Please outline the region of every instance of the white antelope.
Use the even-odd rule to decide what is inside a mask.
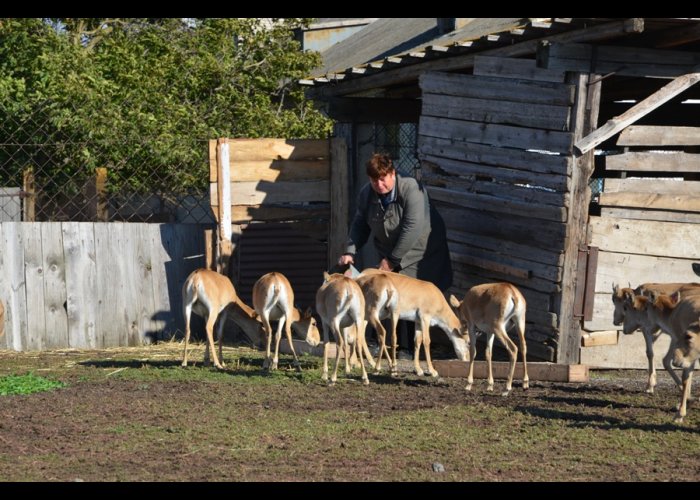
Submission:
[[[453,295],[449,296],[451,305],[457,309],[459,318],[468,328],[470,340],[470,363],[466,389],[471,390],[473,383],[473,374],[476,345],[477,330],[487,333],[486,352],[486,357],[488,369],[488,383],[487,390],[492,391],[494,387],[494,381],[492,371],[492,350],[494,337],[497,337],[507,350],[510,358],[510,368],[505,391],[501,394],[506,397],[511,390],[518,350],[517,345],[506,335],[509,323],[515,324],[519,339],[524,370],[523,383],[523,390],[529,389],[529,380],[526,361],[526,344],[524,335],[526,312],[526,302],[521,292],[513,285],[509,283],[491,283],[474,286],[467,293],[461,302]]]
[[[639,305],[635,308],[635,296],[651,296],[655,297],[660,294],[670,294],[679,291],[682,295],[700,293],[700,286],[695,283],[686,284],[680,283],[645,283],[640,285],[636,289],[622,288],[613,284],[612,300],[614,305],[613,322],[616,326],[623,326],[623,334],[629,335],[638,329],[642,331],[646,347],[646,354],[648,361],[648,379],[646,392],[652,394],[657,383],[653,346],[663,330],[656,323],[649,321],[645,308]],[[673,379],[677,386],[681,387],[681,380],[671,366],[672,349],[662,359],[663,366]]]
[[[320,343],[320,334],[310,308],[302,314],[300,310],[294,307],[294,294],[290,282],[282,273],[273,272],[264,275],[254,284],[252,295],[253,305],[256,312],[263,325],[266,336],[266,357],[263,367],[272,370],[276,369],[278,365],[278,355],[282,329],[284,325],[287,340],[295,360],[295,365],[300,371],[300,365],[294,347],[291,330],[310,345],[315,346]],[[271,356],[272,329],[270,321],[278,320],[274,357]]]
[[[188,356],[187,348],[191,332],[190,323],[191,315],[193,311],[206,320],[207,345],[205,355],[205,362],[208,361],[210,351],[215,366],[222,370],[225,366],[222,357],[222,345],[223,331],[227,316],[232,306],[239,301],[234,287],[229,278],[214,271],[202,268],[194,271],[187,278],[182,288],[183,310],[185,321],[185,342],[182,366],[187,366]],[[213,328],[216,322],[219,317],[219,323],[217,331],[217,338],[219,349],[219,355],[217,356],[213,341]]]
[[[420,376],[424,374],[419,362],[420,347],[423,343],[428,371],[435,378],[438,374],[432,364],[430,349],[430,327],[435,326],[444,331],[452,343],[458,359],[466,361],[467,351],[467,344],[461,329],[460,321],[448,303],[443,294],[433,283],[392,272],[387,272],[372,268],[364,269],[358,278],[375,274],[384,274],[390,279],[399,292],[398,311],[398,319],[406,320],[415,322],[415,328],[414,369],[416,374]],[[396,363],[395,356],[393,362],[394,367]],[[395,322],[392,328],[396,329]]]
[[[333,333],[336,343],[336,357],[334,370],[329,385],[334,385],[337,380],[337,374],[341,349],[343,349],[345,358],[345,371],[346,375],[350,373],[350,345],[357,351],[362,372],[362,380],[364,385],[370,384],[368,378],[364,363],[363,353],[368,351],[365,340],[365,303],[363,294],[358,284],[352,279],[341,274],[329,274],[324,271],[324,282],[318,290],[316,296],[316,309],[321,318],[324,337],[324,351],[322,380],[328,381],[328,362],[329,328]]]
[[[399,317],[399,293],[390,278],[384,274],[371,274],[359,276],[356,280],[360,287],[365,299],[365,318],[373,327],[376,331],[380,346],[375,366],[375,373],[379,373],[381,369],[381,361],[385,353],[393,375],[398,372],[396,361],[397,339],[396,327]],[[386,330],[380,321],[390,317],[392,328],[392,355],[390,356],[386,348]]]

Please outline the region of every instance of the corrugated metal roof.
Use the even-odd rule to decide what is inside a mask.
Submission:
[[[507,46],[534,39],[545,39],[576,30],[583,32],[596,30],[597,26],[615,28],[619,23],[619,37],[627,33],[634,34],[640,39],[643,47],[645,37],[651,40],[649,47],[654,47],[656,33],[672,41],[663,46],[672,46],[697,41],[697,35],[692,25],[698,24],[698,18],[457,18],[459,29],[440,36],[437,18],[382,18],[365,27],[353,35],[323,52],[323,66],[312,72],[310,77],[299,82],[308,85],[323,85],[331,83],[345,83],[392,69],[465,54],[473,54]],[[606,30],[602,30],[600,39],[611,38]],[[672,31],[680,29],[681,33],[675,39]]]
[[[439,47],[448,47],[464,42],[476,40],[491,34],[516,30],[530,24],[530,18],[472,18],[462,28],[444,35],[439,34],[437,18],[381,18],[365,27],[353,36],[323,52],[323,66],[312,73],[313,77],[319,77],[333,73],[341,73],[353,67],[360,67],[376,61],[381,61],[389,57],[423,51],[428,48]]]

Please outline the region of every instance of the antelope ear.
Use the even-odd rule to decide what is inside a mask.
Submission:
[[[617,285],[613,283],[612,286],[613,294],[617,296],[618,294],[619,296],[619,285]]]
[[[672,304],[677,304],[680,300],[681,296],[680,291],[676,291],[669,296],[670,299]]]
[[[324,282],[325,282],[329,281],[330,277],[329,273],[325,271],[323,273]]]
[[[313,311],[311,307],[307,307],[303,314],[303,319],[305,319],[310,317],[313,315]]]
[[[461,304],[461,300],[460,302],[453,294],[451,294],[449,299],[450,301],[450,305],[455,308],[459,308]]]

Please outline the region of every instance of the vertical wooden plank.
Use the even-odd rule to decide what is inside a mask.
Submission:
[[[41,227],[42,223],[23,223],[22,227],[24,238],[24,270],[26,286],[27,312],[27,325],[26,350],[42,350],[44,343],[44,337],[47,333],[47,324],[45,320],[44,277],[42,250]]]
[[[44,279],[44,313],[47,330],[44,340],[44,348],[48,349],[65,348],[69,346],[68,327],[68,318],[65,305],[67,300],[66,293],[65,264],[63,249],[63,241],[62,226],[60,222],[42,222],[41,226],[42,248]]]
[[[596,247],[588,247],[588,259],[586,269],[586,286],[584,302],[583,315],[584,321],[591,321],[593,318],[593,310],[595,294],[598,257],[599,249]]]
[[[140,273],[137,251],[137,246],[134,239],[137,234],[137,225],[133,223],[121,225],[121,264],[123,267],[122,279],[124,283],[125,298],[125,307],[124,311],[126,322],[127,336],[125,340],[127,346],[132,346],[140,344],[141,305],[140,303],[143,299],[142,294],[143,290],[139,283],[138,277]]]
[[[229,275],[229,269],[231,257],[235,249],[232,242],[232,200],[230,180],[231,178],[231,169],[236,167],[230,165],[230,151],[228,139],[224,138],[219,138],[217,146],[217,183],[218,215],[218,243],[217,252],[219,259],[217,265],[217,271],[225,275]]]
[[[87,213],[90,220],[95,221],[107,222],[109,218],[106,193],[107,173],[107,168],[100,167],[96,168],[94,177],[88,179],[86,187],[87,209]]]
[[[128,346],[129,332],[129,319],[126,311],[129,292],[129,280],[126,274],[125,257],[123,249],[126,244],[124,240],[124,222],[111,222],[107,224],[95,224],[95,242],[96,252],[99,257],[98,278],[98,295],[99,312],[98,319],[100,328],[102,347]]]
[[[98,306],[97,297],[95,244],[93,223],[65,222],[62,225],[64,252],[66,263],[66,286],[69,346],[76,348],[96,348],[98,343],[96,335],[98,331],[96,327]],[[117,282],[119,275],[115,275],[110,278]]]
[[[137,308],[137,315],[138,327],[136,332],[137,336],[132,338],[133,345],[142,345],[150,342],[158,336],[155,323],[155,306],[153,280],[153,268],[152,253],[150,247],[152,240],[151,234],[158,231],[158,225],[142,223],[129,225],[133,232],[129,239],[135,246],[135,280],[134,295],[139,298],[139,302],[135,304]]]
[[[23,220],[27,222],[31,222],[35,221],[36,190],[35,189],[35,179],[33,171],[33,167],[30,166],[24,170],[23,179],[23,190],[25,194],[23,201]]]
[[[347,153],[347,144],[343,138],[332,138],[330,148],[330,201],[331,212],[329,224],[330,228],[328,251],[328,269],[332,268],[340,255],[344,252],[348,233],[348,209],[349,199]]]
[[[590,196],[589,179],[594,167],[593,150],[580,156],[574,156],[574,160],[571,178],[569,207],[564,252],[564,260],[561,287],[560,321],[559,326],[560,336],[557,348],[557,363],[574,364],[579,363],[580,349],[581,325],[580,319],[575,316],[574,303],[577,278],[578,248],[586,245],[586,233]],[[572,111],[572,123],[575,142],[586,135],[592,128],[597,119],[597,113],[599,105],[599,92],[592,88],[593,96],[588,95],[589,75],[578,73],[572,75],[568,80],[576,85],[576,96]]]
[[[9,348],[18,351],[26,350],[27,342],[27,319],[26,296],[26,285],[24,277],[24,249],[22,223],[16,222],[5,222],[3,226],[3,246],[4,266],[3,275],[8,296],[5,303],[6,326],[9,328],[7,344]]]
[[[152,329],[157,332],[155,338],[159,340],[167,338],[166,333],[174,335],[178,328],[176,318],[181,317],[181,311],[173,309],[171,305],[170,290],[166,268],[170,265],[171,259],[168,253],[168,243],[171,239],[171,224],[150,224],[151,231],[150,238],[151,258],[153,263],[152,270],[152,280],[154,303],[153,309],[154,313]]]
[[[205,253],[205,269],[216,270],[216,249],[215,236],[214,238],[215,232],[211,229],[204,229]]]

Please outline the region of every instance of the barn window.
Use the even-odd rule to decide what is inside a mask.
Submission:
[[[391,156],[398,171],[401,175],[416,177],[416,170],[421,167],[417,155],[417,123],[375,123],[374,132],[374,143],[375,151],[388,153]]]

